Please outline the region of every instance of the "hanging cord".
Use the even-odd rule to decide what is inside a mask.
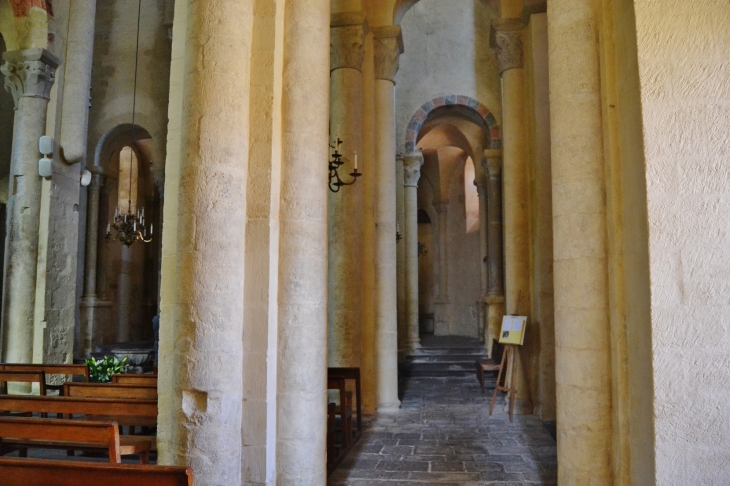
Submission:
[[[136,97],[138,68],[139,46],[140,27],[141,17],[141,0],[138,0],[138,14],[136,40],[135,63],[134,77],[133,100],[132,126],[131,131],[130,156],[129,185],[128,213],[132,213],[131,199],[132,195],[132,181],[135,134]]]

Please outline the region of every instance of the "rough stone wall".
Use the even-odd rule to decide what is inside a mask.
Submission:
[[[730,195],[728,156],[730,152],[730,70],[727,51],[730,44],[730,3],[721,0],[694,2],[636,0],[635,7],[646,164],[651,265],[651,316],[653,331],[654,403],[656,458],[656,483],[662,485],[707,484],[727,484],[730,480],[730,423],[726,406],[730,377],[728,363],[730,300],[730,260],[726,257],[730,239],[727,202]]]
[[[396,121],[398,150],[403,150],[406,128],[414,114],[422,104],[439,96],[455,94],[472,97],[487,106],[501,125],[501,93],[499,73],[493,50],[489,46],[490,24],[494,13],[480,0],[452,0],[445,2],[438,0],[422,0],[411,8],[401,22],[405,51],[400,58],[400,68],[396,78]]]

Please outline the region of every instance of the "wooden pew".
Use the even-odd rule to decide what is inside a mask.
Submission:
[[[358,435],[362,432],[362,406],[361,383],[360,368],[328,368],[328,378],[341,378],[345,380],[351,380],[355,382],[355,395],[354,397],[356,406],[357,420],[357,429],[356,431]]]
[[[140,385],[157,386],[158,379],[158,375],[146,374],[115,374],[111,376],[113,384],[121,384]]]
[[[4,394],[7,393],[7,382],[32,383],[39,383],[40,391],[41,396],[46,394],[45,372],[41,371],[16,371],[0,370],[0,393]]]
[[[145,399],[152,400],[157,400],[157,386],[98,383],[65,383],[64,388],[63,395],[69,397],[111,398]]]
[[[110,463],[119,465],[122,456],[131,455],[139,455],[141,464],[148,464],[151,444],[148,439],[132,436],[120,436],[116,422],[94,422],[74,420],[23,418],[0,418],[0,455],[19,448],[22,456],[26,457],[28,448],[54,449],[90,451],[105,451],[109,453]]]
[[[0,371],[43,371],[47,375],[57,375],[82,376],[85,382],[90,382],[90,371],[88,365],[82,364],[31,364],[9,363],[2,363],[0,366]],[[50,385],[46,384],[46,390],[56,390],[62,393],[63,385]]]
[[[193,474],[191,468],[141,465],[115,465],[95,463],[82,463],[78,462],[8,458],[0,458],[0,482],[5,486],[110,486],[123,485],[146,486],[193,486]]]

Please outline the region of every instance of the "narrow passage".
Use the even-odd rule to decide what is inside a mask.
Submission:
[[[488,414],[494,378],[483,396],[474,373],[474,360],[484,352],[478,341],[464,338],[442,338],[430,337],[422,341],[424,348],[412,365],[410,373],[403,374],[400,383],[402,407],[398,415],[379,417],[367,425],[364,435],[356,447],[330,477],[329,486],[402,485],[428,484],[447,485],[557,485],[556,442],[537,416],[516,416],[512,424],[504,410],[504,398],[500,396],[493,417]]]

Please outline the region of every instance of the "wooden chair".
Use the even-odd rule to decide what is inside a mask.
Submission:
[[[0,393],[5,394],[7,393],[7,382],[28,383],[38,383],[40,388],[40,395],[46,395],[46,388],[45,375],[44,371],[18,371],[0,370]]]
[[[328,368],[328,377],[337,378],[341,378],[347,381],[349,380],[354,381],[355,395],[354,397],[357,417],[357,427],[356,431],[358,435],[362,433],[362,406],[361,383],[361,376],[359,368]]]
[[[193,474],[191,468],[141,465],[115,465],[95,463],[82,463],[78,462],[8,458],[0,458],[0,480],[4,486],[110,486],[123,485],[146,486],[193,486]]]
[[[111,398],[145,399],[150,400],[157,400],[157,386],[117,384],[99,383],[66,383],[64,386],[64,391],[63,395],[69,397]]]
[[[146,374],[116,374],[111,376],[113,384],[146,385],[151,386],[157,386],[158,379],[158,375]]]
[[[72,420],[26,418],[0,418],[0,455],[5,454],[11,450],[19,449],[22,457],[27,457],[27,449],[31,448],[91,451],[108,451],[111,464],[120,464],[122,456],[131,455],[140,455],[140,464],[149,464],[150,440],[133,436],[120,436],[116,422],[95,422]]]
[[[82,376],[85,382],[90,382],[90,371],[88,365],[84,364],[31,364],[9,363],[0,364],[0,370],[11,371],[43,371],[47,375],[57,375]],[[62,393],[63,389],[63,385],[50,385],[46,383],[46,390],[54,390]]]

